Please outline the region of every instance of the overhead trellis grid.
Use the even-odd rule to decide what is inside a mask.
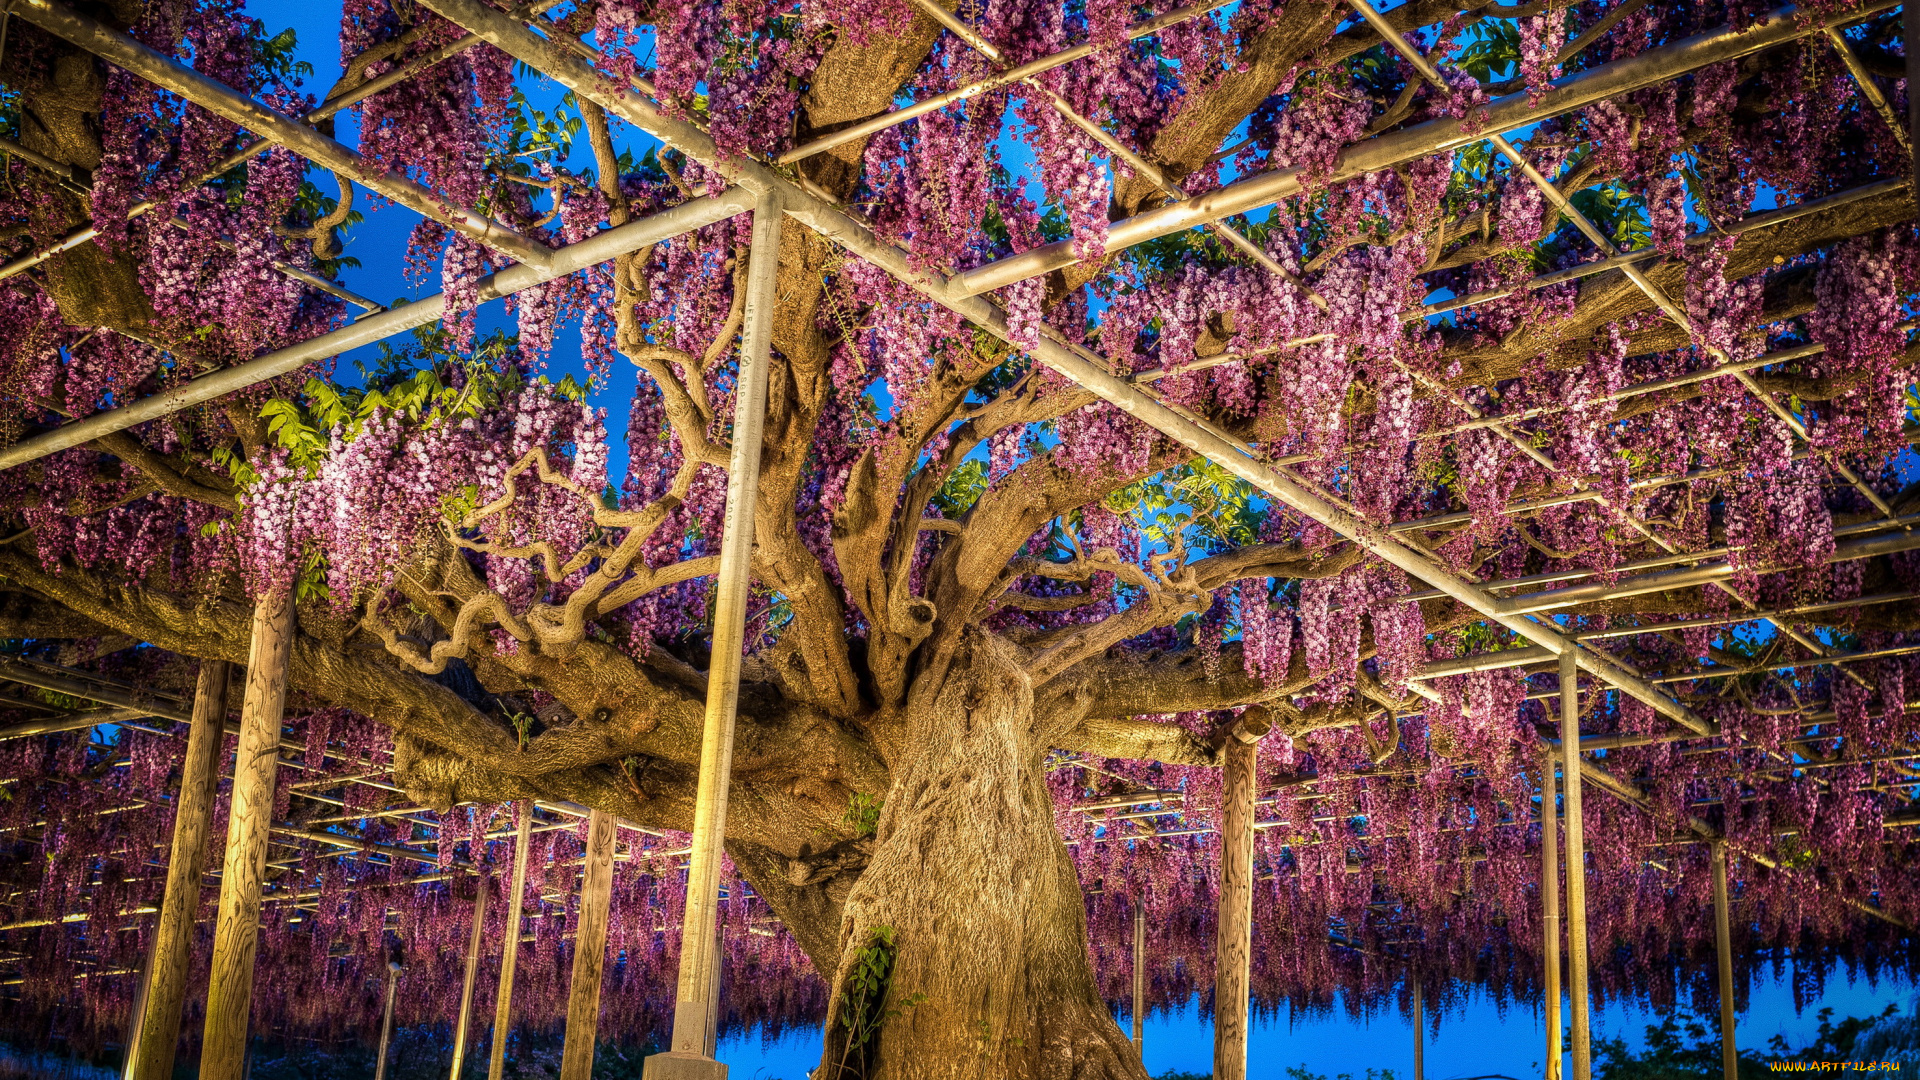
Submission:
[[[1441,1015],[1477,990],[1542,1007],[1548,1062],[1587,1080],[1593,996],[1715,1008],[1731,1079],[1739,1000],[1767,957],[1913,972],[1920,745],[1920,396],[1911,11],[1881,0],[1464,2],[923,0],[344,1],[338,81],[310,95],[295,38],[231,0],[14,0],[0,17],[0,663],[0,979],[11,1008],[75,1050],[122,1043],[134,1080],[160,1080],[183,1046],[215,1080],[242,1076],[251,1037],[361,1041],[378,1057],[444,1030],[452,1069],[554,1040],[562,1080],[588,1080],[597,1040],[654,1041],[653,1080],[713,1076],[722,1031],[820,1023],[829,1075],[1143,1077],[1141,1012],[1212,991],[1216,1078],[1240,1080],[1258,1014],[1348,1005]],[[356,266],[403,223],[405,281]]]

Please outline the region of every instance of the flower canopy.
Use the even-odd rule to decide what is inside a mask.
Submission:
[[[2,694],[0,979],[17,1027],[85,1051],[119,1041],[153,929],[198,663],[246,659],[249,604],[290,590],[299,602],[253,1020],[284,1038],[373,1038],[388,955],[404,950],[398,1023],[449,1024],[458,1004],[475,889],[492,889],[482,955],[497,958],[514,910],[527,914],[515,1013],[534,1030],[563,1016],[588,806],[621,815],[603,1034],[657,1039],[671,1016],[718,566],[754,260],[778,261],[727,884],[722,1011],[728,1026],[819,1023],[827,1008],[838,917],[891,824],[921,705],[974,642],[1008,650],[1028,705],[1009,753],[1039,770],[1081,889],[1099,994],[1120,1007],[1132,982],[1134,911],[1147,910],[1148,1005],[1177,1006],[1211,990],[1224,734],[1252,706],[1276,725],[1258,749],[1253,991],[1259,1009],[1394,1008],[1417,980],[1431,1010],[1478,988],[1519,1004],[1542,998],[1541,852],[1567,652],[1576,657],[1595,992],[1660,1005],[1710,998],[1710,850],[1732,859],[1742,982],[1791,957],[1806,995],[1834,965],[1911,975],[1920,899],[1911,828],[1920,822],[1920,499],[1912,322],[1920,278],[1902,9],[1877,0],[1483,3],[1272,2],[624,0],[345,0],[338,81],[321,94],[269,3],[117,0],[79,14],[49,0],[0,23],[0,458]],[[381,220],[402,221],[413,302],[380,303],[345,286]],[[508,899],[502,877],[519,811],[534,815],[530,890]],[[787,215],[777,246],[754,242],[754,199]]]

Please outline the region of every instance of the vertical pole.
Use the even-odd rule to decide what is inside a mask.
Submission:
[[[1144,955],[1145,923],[1144,896],[1135,897],[1133,917],[1132,1025],[1132,1039],[1137,1055],[1143,1056],[1143,1033],[1145,1002],[1145,959]]]
[[[725,1077],[725,1069],[709,1054],[713,982],[718,973],[716,942],[718,876],[723,844],[753,544],[754,517],[758,488],[783,210],[777,192],[760,193],[754,212],[723,534],[718,572],[708,690],[693,827],[671,1052],[649,1056],[643,1073],[647,1079]]]
[[[1236,732],[1223,747],[1222,809],[1220,830],[1222,863],[1216,942],[1214,1079],[1219,1080],[1246,1080],[1250,975],[1254,795],[1256,745]]]
[[[247,1068],[251,998],[261,899],[270,833],[289,659],[294,631],[294,605],[291,590],[285,588],[258,602],[254,611],[247,677],[230,803],[229,821],[207,998],[200,1075],[203,1080],[241,1080]]]
[[[1726,846],[1724,841],[1715,841],[1710,845],[1720,1008],[1720,1029],[1724,1080],[1737,1080],[1738,1058],[1735,1037],[1735,995],[1730,928]]]
[[[388,970],[383,1021],[377,1054],[375,1080],[385,1080],[387,1069],[392,1030],[396,986],[401,967],[399,960],[390,958],[388,962]]]
[[[450,1080],[459,1080],[465,1062],[475,987],[483,941],[488,885],[486,872],[482,866],[478,873],[475,898],[460,1008],[455,1032]],[[479,859],[478,842],[472,855],[477,865]]]
[[[1543,997],[1546,1041],[1546,1055],[1543,1062],[1543,1080],[1560,1080],[1562,1075],[1563,1031],[1561,959],[1561,922],[1559,890],[1557,761],[1550,750],[1546,755],[1542,772],[1541,829],[1542,870],[1540,887],[1542,907],[1542,942],[1544,961]]]
[[[510,888],[505,900],[503,946],[490,1049],[489,1080],[502,1080],[506,1045],[511,1028],[513,983],[523,928],[524,910],[523,904],[533,810],[531,802],[523,799],[516,803],[517,819],[514,860]]]
[[[1424,1080],[1424,1022],[1422,992],[1422,985],[1417,974],[1410,972],[1408,977],[1411,985],[1413,1026],[1413,1080]]]
[[[590,811],[588,842],[583,873],[581,905],[576,929],[567,1018],[559,1080],[591,1080],[607,942],[616,825],[611,816],[598,809]]]
[[[1581,796],[1582,783],[1576,658],[1571,648],[1560,656],[1561,739],[1562,743],[1567,835],[1567,902],[1569,970],[1571,986],[1573,1080],[1591,1080],[1591,1058],[1588,978],[1588,947],[1585,904],[1584,839]]]
[[[170,1080],[186,994],[194,921],[199,908],[212,811],[216,794],[224,739],[229,667],[225,661],[205,660],[200,668],[179,795],[176,801],[167,879],[150,953],[147,991],[130,1053],[128,1080]]]
[[[136,985],[124,1034],[124,1050],[123,1063],[120,1073],[122,1080],[130,1080],[138,1055],[143,1022],[151,986],[154,966],[154,954],[151,947],[142,960],[139,979]]]
[[[1920,86],[1920,48],[1908,47],[1905,58],[1909,103],[1909,122],[1914,159],[1910,173],[1916,185],[1909,192],[1916,201],[1920,201],[1920,90],[1914,89]],[[1920,42],[1920,8],[1913,4],[1903,4],[1903,41],[1910,43]]]
[[[724,927],[716,921],[714,936],[715,946],[714,970],[708,984],[709,996],[707,1004],[707,1015],[705,1051],[708,1058],[717,1059],[717,1040],[720,1023],[719,1016],[720,994],[724,970]]]

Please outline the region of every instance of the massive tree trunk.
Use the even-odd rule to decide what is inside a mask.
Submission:
[[[828,1077],[883,1076],[893,1080],[945,1077],[1068,1078],[1145,1078],[1145,1070],[1098,994],[1088,953],[1082,888],[1056,827],[1043,761],[1050,732],[1034,718],[1032,686],[1007,642],[972,629],[945,672],[923,676],[909,702],[907,757],[897,763],[880,820],[873,857],[846,902],[824,1058]],[[867,1045],[848,1048],[849,1021],[861,1018],[847,998],[850,980],[881,927],[889,929],[894,958],[884,997],[863,1011],[879,1028]]]

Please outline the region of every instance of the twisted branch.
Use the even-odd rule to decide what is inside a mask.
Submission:
[[[419,642],[402,635],[379,618],[378,605],[370,603],[359,625],[381,640],[387,651],[422,673],[438,674],[451,659],[467,657],[475,633],[498,626],[520,643],[558,651],[584,640],[590,622],[655,590],[716,572],[717,556],[689,559],[658,568],[635,566],[648,540],[684,501],[699,463],[684,462],[667,493],[638,512],[605,507],[597,495],[551,466],[544,447],[534,447],[508,470],[503,494],[445,530],[449,543],[463,550],[512,558],[540,558],[550,583],[564,581],[596,561],[600,563],[561,604],[534,603],[523,613],[516,613],[504,595],[483,585],[461,598],[447,638],[422,649]],[[467,539],[460,533],[510,509],[518,497],[518,477],[532,467],[544,482],[563,488],[587,503],[597,528],[628,530],[617,546],[598,541],[586,545],[563,561],[550,541],[540,540],[524,545],[505,545]]]

